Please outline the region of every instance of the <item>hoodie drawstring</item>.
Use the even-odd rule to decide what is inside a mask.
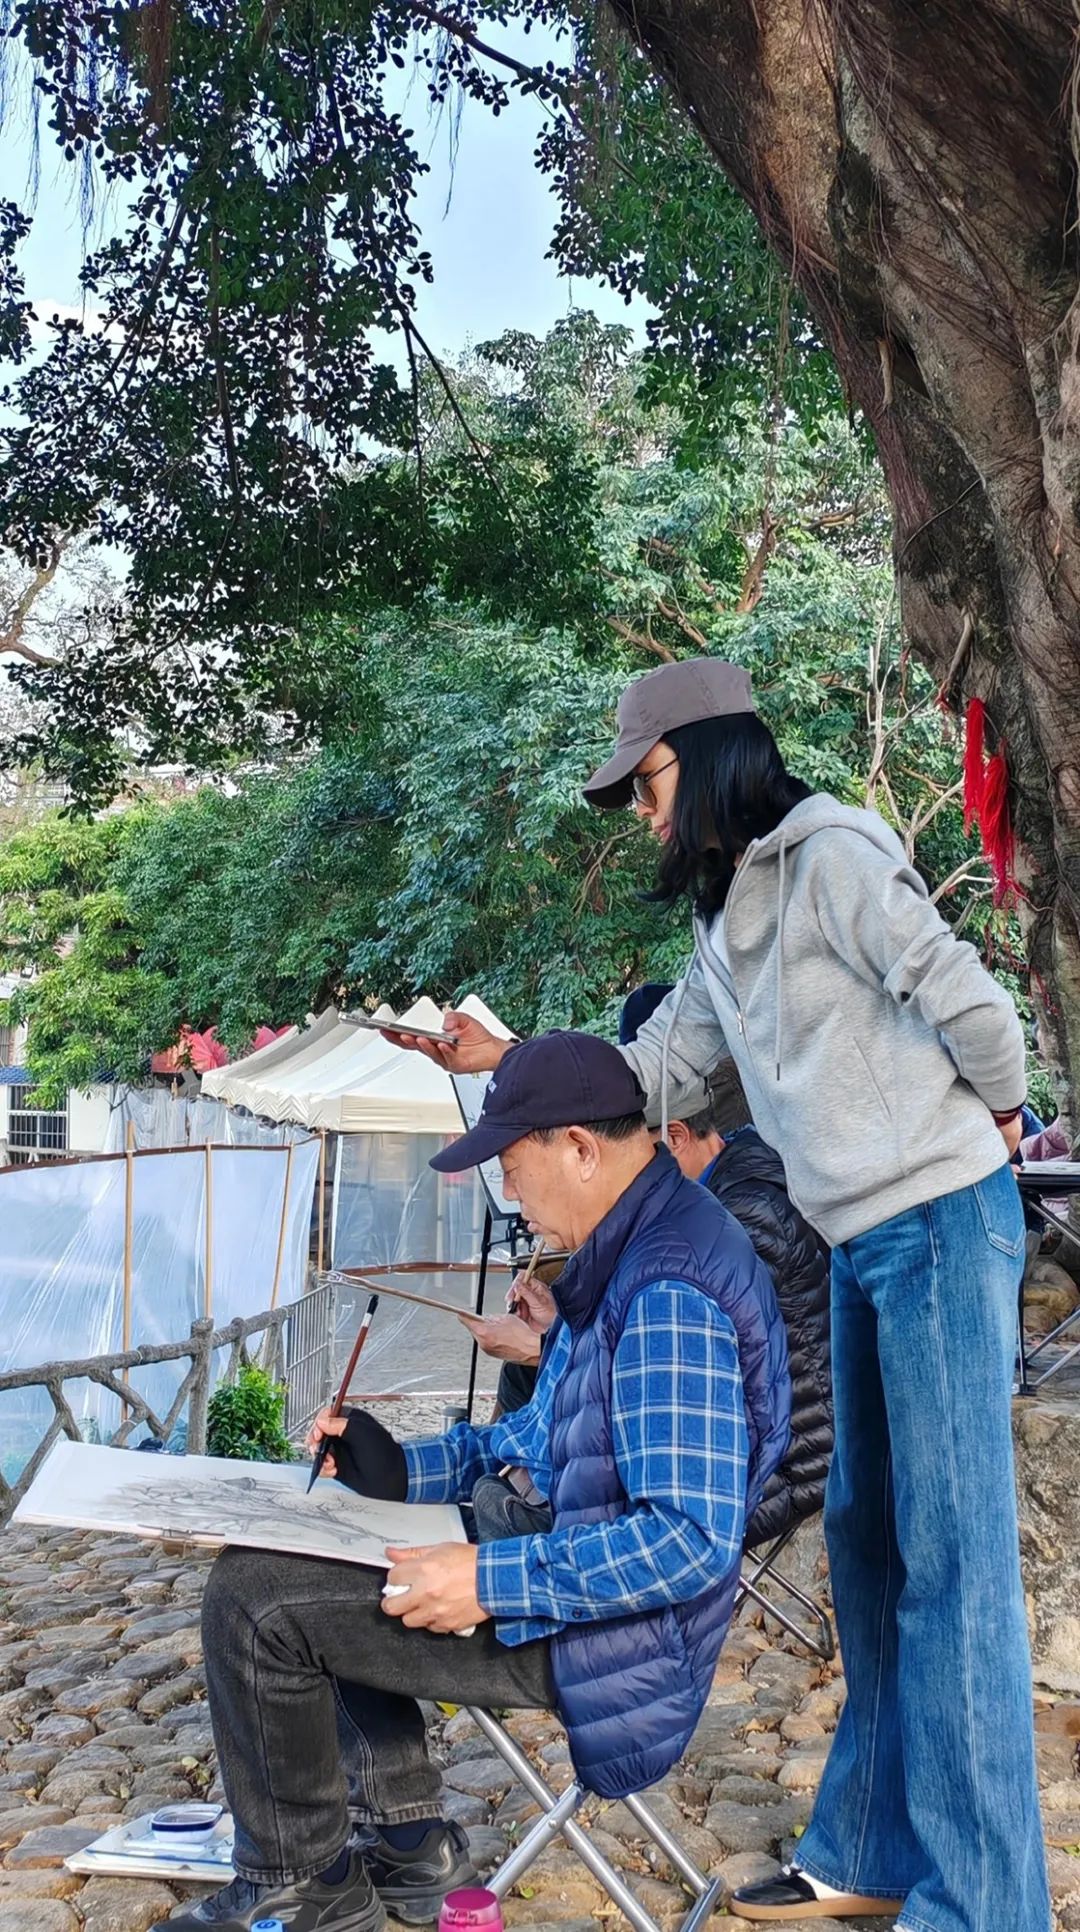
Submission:
[[[779,847],[778,896],[776,958],[776,1018],[774,1044],[775,1076],[778,1084],[781,1076],[783,1029],[783,946],[785,907],[786,842],[781,840]]]
[[[776,961],[776,1018],[774,1040],[775,1078],[780,1082],[783,1045],[783,948],[786,901],[786,841],[782,839],[779,844]],[[669,1097],[668,1072],[671,1042],[680,1010],[698,954],[697,943],[689,967],[679,983],[671,1014],[664,1033],[661,1056],[661,1141],[667,1143],[669,1121],[668,1104]],[[740,1029],[743,1023],[740,1008]]]
[[[697,945],[689,967],[679,983],[671,1014],[665,1031],[662,1046],[660,1075],[661,1083],[661,1142],[667,1145],[669,1124],[668,1113],[669,1092],[668,1087],[668,1070],[671,1040],[681,1007],[697,957]]]

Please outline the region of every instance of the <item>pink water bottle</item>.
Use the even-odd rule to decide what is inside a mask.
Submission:
[[[505,1932],[500,1900],[495,1894],[484,1888],[476,1887],[457,1890],[447,1895],[441,1908],[438,1923],[438,1932],[464,1932],[464,1928],[484,1928],[486,1932]]]

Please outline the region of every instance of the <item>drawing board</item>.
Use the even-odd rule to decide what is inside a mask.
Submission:
[[[336,1481],[323,1479],[306,1495],[310,1464],[273,1464],[197,1456],[143,1455],[128,1450],[66,1441],[57,1442],[13,1515],[13,1521],[70,1527],[218,1547],[229,1544],[324,1558],[387,1569],[386,1546],[420,1546],[466,1539],[460,1511],[454,1505],[393,1503],[358,1496]]]

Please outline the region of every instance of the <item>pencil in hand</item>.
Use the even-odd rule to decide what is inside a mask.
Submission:
[[[529,1257],[527,1265],[520,1281],[520,1286],[524,1287],[528,1285],[545,1250],[545,1243],[543,1237],[539,1237],[536,1245]],[[507,1312],[514,1313],[518,1304],[518,1291],[516,1286],[511,1289],[507,1299]]]
[[[379,1300],[378,1294],[371,1294],[345,1373],[331,1408],[331,1417],[338,1417],[342,1412],[360,1354],[366,1341]],[[309,1494],[319,1476],[335,1438],[325,1435],[314,1456],[311,1473],[306,1493]]]

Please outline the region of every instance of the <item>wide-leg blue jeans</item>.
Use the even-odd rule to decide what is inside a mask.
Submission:
[[[826,1504],[826,1538],[848,1692],[812,1818],[798,1851],[799,1867],[837,1889],[906,1901],[898,1924],[920,1932],[1048,1932],[1050,1910],[1035,1777],[1031,1667],[1020,1572],[1010,1415],[1025,1225],[1012,1171],[1005,1165],[986,1180],[897,1216],[833,1251],[832,1320],[836,1445]]]

